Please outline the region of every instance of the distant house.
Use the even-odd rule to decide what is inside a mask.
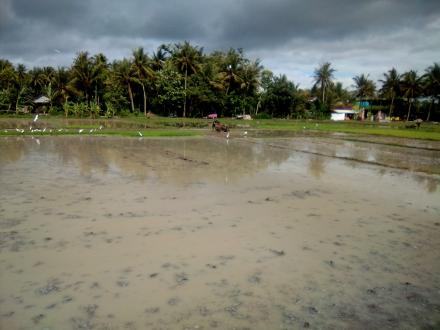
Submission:
[[[351,107],[339,107],[334,109],[333,109],[331,113],[331,120],[336,121],[352,120],[353,119],[358,115],[359,111],[355,110]]]

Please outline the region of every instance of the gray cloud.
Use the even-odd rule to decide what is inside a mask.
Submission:
[[[29,66],[38,65],[69,65],[78,51],[88,50],[92,53],[103,52],[111,59],[128,56],[133,48],[142,46],[150,52],[161,43],[189,40],[209,50],[243,47],[250,56],[261,58],[266,66],[278,73],[286,73],[289,77],[305,86],[309,85],[314,67],[325,61],[331,61],[338,71],[336,76],[347,85],[353,75],[366,72],[377,79],[381,73],[395,66],[403,71],[412,68],[420,70],[440,59],[440,2],[424,0],[415,1],[405,0],[308,0],[229,0],[219,1],[197,0],[167,0],[157,1],[135,0],[122,2],[115,0],[38,0],[0,0],[0,57],[5,57],[16,63],[22,62]]]

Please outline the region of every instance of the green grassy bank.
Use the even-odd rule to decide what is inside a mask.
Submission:
[[[20,117],[0,117],[0,135],[47,135],[84,134],[105,135],[140,136],[139,132],[145,137],[168,136],[172,137],[179,136],[190,136],[203,135],[210,131],[212,120],[191,118],[173,118],[155,117],[151,118],[135,117],[104,119],[83,119],[46,116],[41,116],[35,123],[32,116],[22,116]],[[421,139],[440,141],[440,125],[433,123],[422,123],[420,128],[407,128],[404,122],[381,123],[352,121],[348,122],[316,121],[310,121],[274,119],[253,120],[247,121],[232,119],[220,119],[220,121],[228,125],[233,130],[261,130],[298,132],[305,131],[328,132],[336,132],[354,134],[375,135],[402,138]],[[80,128],[84,131],[79,133]]]

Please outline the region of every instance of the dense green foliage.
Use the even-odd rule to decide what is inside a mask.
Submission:
[[[68,68],[37,67],[28,70],[22,64],[14,65],[6,59],[0,59],[0,112],[46,112],[63,114],[67,116],[84,117],[139,115],[148,116],[149,111],[160,116],[195,117],[204,117],[211,113],[216,113],[223,118],[250,113],[254,118],[303,118],[324,119],[329,117],[330,111],[334,106],[348,106],[357,101],[370,101],[369,111],[381,110],[389,115],[408,119],[421,118],[425,120],[438,120],[440,116],[440,91],[439,64],[435,63],[420,76],[414,70],[400,75],[394,68],[385,74],[378,92],[374,83],[364,74],[354,77],[355,90],[349,91],[333,81],[335,70],[328,61],[315,69],[313,76],[315,83],[311,90],[303,89],[283,75],[277,76],[261,66],[260,61],[247,58],[241,49],[231,49],[225,52],[217,51],[207,54],[201,48],[186,42],[161,46],[150,56],[141,48],[133,50],[132,56],[110,63],[104,54],[89,55],[86,51],[79,53]],[[34,99],[44,95],[50,100],[44,105],[35,104]]]

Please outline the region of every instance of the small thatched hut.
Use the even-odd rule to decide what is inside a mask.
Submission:
[[[41,96],[33,100],[34,106],[35,104],[34,108],[36,113],[40,113],[41,112],[46,113],[47,109],[47,105],[50,104],[50,100],[48,97],[44,96]]]

